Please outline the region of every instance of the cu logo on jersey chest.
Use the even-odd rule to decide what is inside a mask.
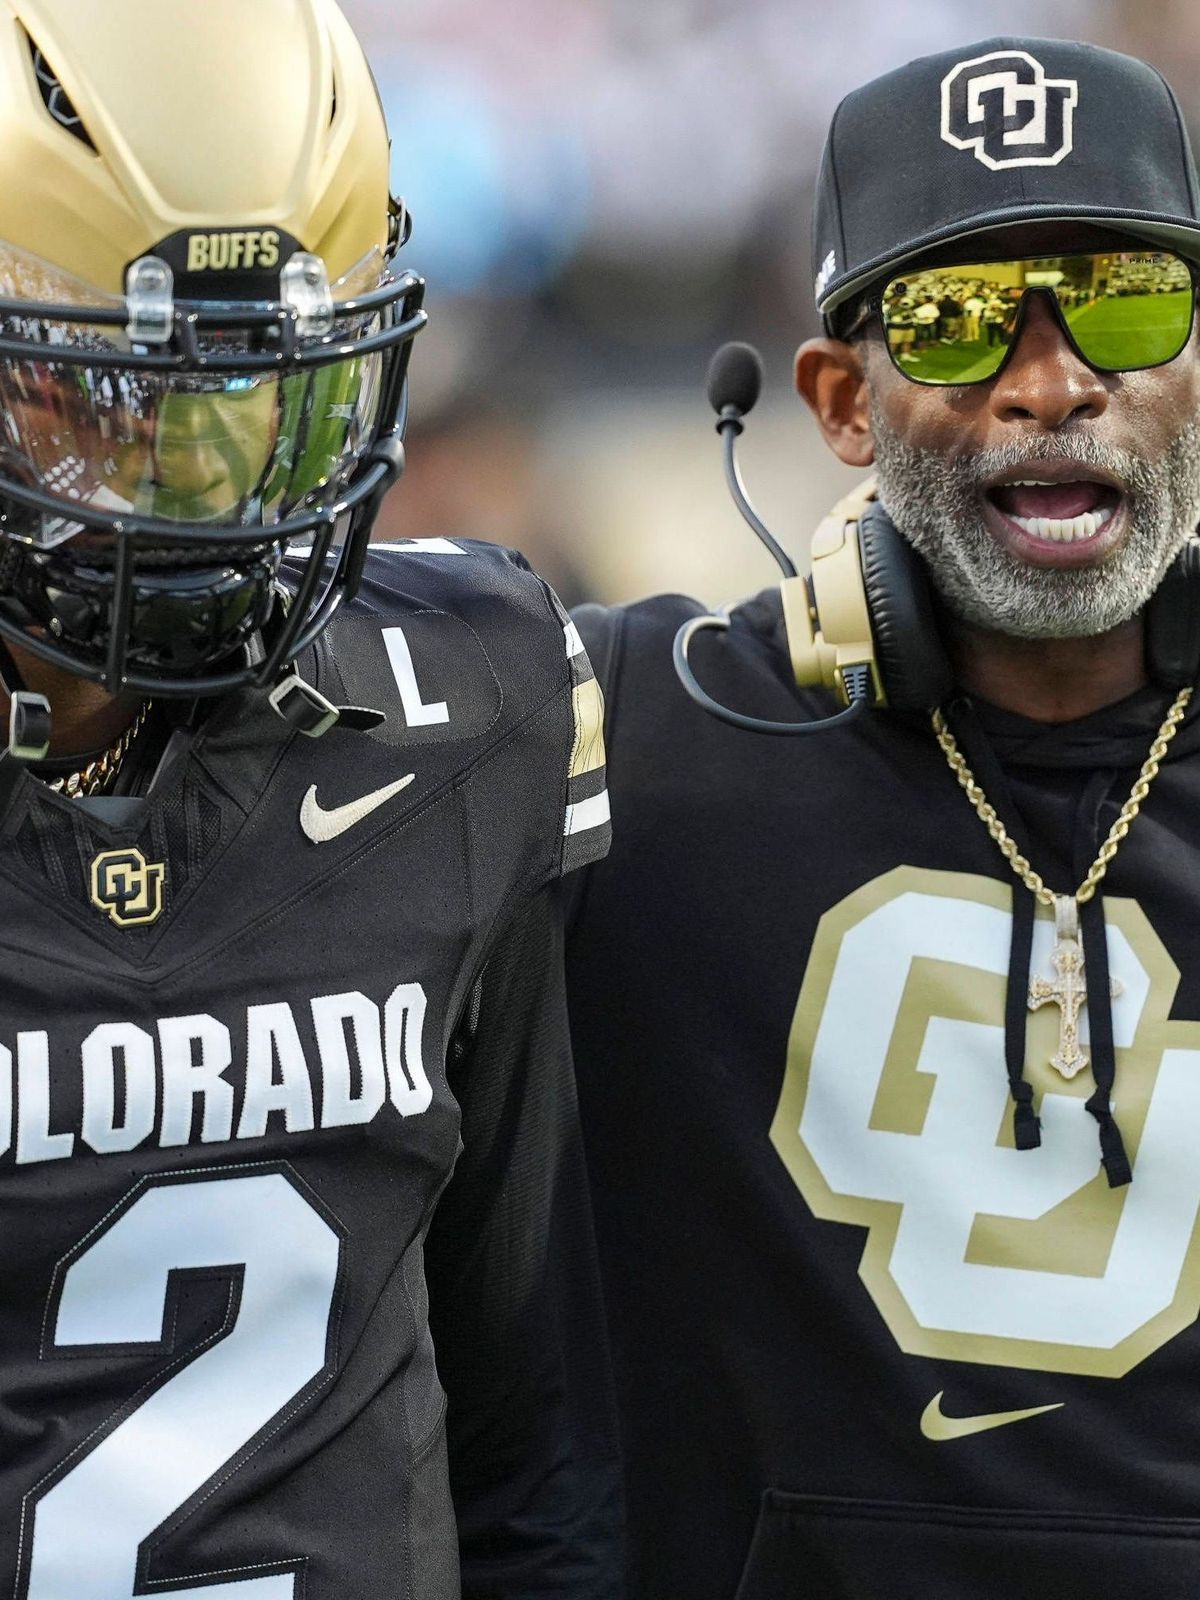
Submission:
[[[1073,112],[1079,98],[1076,80],[1048,80],[1040,63],[1025,51],[996,52],[958,64],[942,81],[942,139],[959,150],[971,150],[979,161],[993,170],[1024,166],[1057,165],[1071,151],[1073,140]]]
[[[132,848],[102,852],[93,860],[91,872],[91,893],[93,904],[107,915],[116,926],[124,928],[144,926],[155,922],[162,913],[165,863],[149,863],[140,850]]]

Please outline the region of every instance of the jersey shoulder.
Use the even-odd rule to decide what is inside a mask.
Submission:
[[[336,689],[351,703],[386,709],[389,718],[379,735],[396,746],[440,746],[439,756],[472,768],[499,746],[520,746],[527,784],[562,788],[563,814],[562,872],[605,854],[609,839],[601,693],[578,634],[550,586],[533,571],[520,553],[480,541],[430,539],[373,545],[369,550],[357,596],[336,615],[323,639],[323,652]]]
[[[330,633],[335,641],[354,628],[409,624],[414,618],[439,614],[454,618],[483,642],[499,676],[509,662],[522,668],[513,672],[509,692],[528,707],[562,687],[566,615],[550,588],[517,551],[477,541],[438,538],[371,545],[355,599],[336,616]]]

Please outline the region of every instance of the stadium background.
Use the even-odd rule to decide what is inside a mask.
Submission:
[[[726,337],[750,338],[764,352],[768,385],[743,443],[743,469],[766,520],[797,551],[820,516],[855,478],[825,451],[789,383],[795,345],[818,329],[810,295],[809,220],[814,172],[831,111],[847,89],[914,56],[1002,33],[1079,38],[1138,54],[1163,70],[1180,96],[1195,137],[1200,130],[1200,8],[1179,0],[904,0],[891,7],[867,0],[410,0],[342,0],[373,61],[393,133],[393,184],[415,214],[406,263],[428,276],[431,323],[415,350],[408,473],[382,512],[379,537],[475,536],[520,547],[568,600],[629,598],[662,589],[687,590],[715,604],[758,588],[774,571],[728,503],[702,381],[710,353]]]

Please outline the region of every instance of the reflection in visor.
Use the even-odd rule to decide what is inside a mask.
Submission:
[[[0,597],[0,638],[110,689],[187,698],[276,683],[356,587],[375,513],[404,461],[401,439],[410,342],[426,323],[423,280],[415,273],[392,274],[393,247],[372,249],[333,285],[334,321],[328,333],[308,333],[288,294],[261,300],[175,299],[168,339],[142,344],[126,297],[108,294],[0,240],[0,549],[6,550],[6,583]],[[290,603],[281,603],[279,577],[285,544],[299,553],[302,540],[309,552],[290,569]]]
[[[376,353],[286,375],[228,377],[141,373],[25,360],[0,363],[0,404],[4,444],[2,469],[19,481],[105,512],[128,512],[185,524],[267,525],[334,498],[371,440],[380,395],[381,355]],[[80,533],[81,524],[68,518],[33,514],[20,536],[46,548]],[[33,337],[54,339],[54,328],[43,323],[22,331]],[[73,328],[74,342],[98,339],[94,333]]]

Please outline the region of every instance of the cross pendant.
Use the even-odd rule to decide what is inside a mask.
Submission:
[[[1079,1019],[1086,1002],[1086,982],[1078,922],[1078,904],[1074,897],[1055,895],[1056,942],[1051,959],[1055,974],[1054,980],[1039,978],[1032,979],[1028,1001],[1031,1012],[1051,1001],[1060,1007],[1059,1049],[1049,1062],[1065,1079],[1070,1080],[1089,1065],[1089,1058],[1079,1044]],[[1110,992],[1116,999],[1122,991],[1122,984],[1112,979]]]

